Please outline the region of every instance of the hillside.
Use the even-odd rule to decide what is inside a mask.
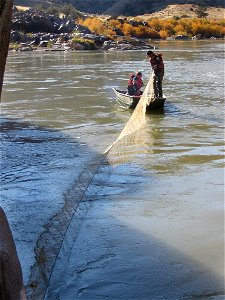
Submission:
[[[203,8],[206,8],[210,10],[210,7],[219,8],[225,8],[225,4],[224,0],[160,0],[162,1],[154,0],[94,0],[47,0],[15,0],[13,4],[20,6],[29,6],[34,7],[39,5],[43,5],[47,6],[52,5],[68,4],[72,4],[76,9],[82,12],[96,14],[104,14],[118,16],[118,15],[131,16],[135,16],[140,15],[157,13],[164,10],[168,8],[168,6],[173,7],[177,5],[181,6],[186,5],[198,5]]]
[[[144,21],[154,17],[161,18],[161,19],[177,17],[183,17],[194,18],[198,17],[199,11],[199,7],[195,6],[191,4],[185,4],[181,5],[169,5],[163,9],[157,12],[151,14],[147,14],[140,16],[139,17]],[[218,20],[225,19],[225,8],[219,7],[206,7],[203,13],[207,19],[216,20]]]

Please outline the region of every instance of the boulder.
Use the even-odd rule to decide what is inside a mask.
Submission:
[[[25,291],[23,285],[23,281],[21,268],[17,254],[15,245],[11,231],[5,214],[2,208],[0,206],[0,267],[0,300],[7,300],[11,299],[16,300],[25,300],[26,298]]]

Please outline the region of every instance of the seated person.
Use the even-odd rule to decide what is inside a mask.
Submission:
[[[135,92],[134,82],[133,80],[135,76],[134,74],[131,74],[129,78],[127,88],[127,93],[132,96],[133,96]]]
[[[143,85],[142,77],[142,73],[139,71],[138,71],[135,76],[133,80],[134,84],[133,83],[134,87],[134,91],[135,89],[134,95],[138,96],[141,95],[141,89]]]

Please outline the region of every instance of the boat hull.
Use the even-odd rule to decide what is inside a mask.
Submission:
[[[141,96],[134,96],[128,95],[126,91],[123,90],[113,89],[117,97],[119,103],[123,105],[124,106],[134,109],[139,101]],[[160,109],[164,107],[164,105],[166,98],[164,97],[162,98],[152,98],[148,106],[147,107],[148,111],[150,109]]]

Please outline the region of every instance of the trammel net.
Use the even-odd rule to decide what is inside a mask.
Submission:
[[[65,204],[61,210],[51,218],[45,228],[37,242],[35,253],[38,258],[44,250],[46,257],[45,261],[41,263],[37,260],[32,270],[27,290],[29,297],[33,299],[42,298],[47,299],[49,294],[52,295],[57,292],[55,286],[60,286],[63,270],[62,266],[65,259],[68,259],[69,256],[83,219],[91,204],[96,198],[98,191],[102,186],[107,185],[107,176],[112,170],[112,166],[116,164],[120,164],[126,161],[126,156],[130,156],[135,143],[140,147],[140,141],[137,132],[145,123],[145,119],[146,107],[150,102],[153,97],[153,75],[152,75],[137,105],[130,118],[116,140],[110,146],[104,153],[99,155],[96,159],[83,173],[79,175],[77,180],[68,192],[65,200]],[[31,282],[38,282],[37,287],[31,288]],[[102,181],[103,174],[105,179]],[[135,131],[137,133],[132,135]]]
[[[139,101],[130,118],[123,129],[118,137],[107,149],[107,150],[103,153],[108,154],[112,147],[120,140],[126,136],[131,134],[140,128],[146,121],[145,117],[146,109],[147,106],[150,102],[153,97],[154,93],[153,84],[153,78],[154,74],[152,74],[144,91]]]

